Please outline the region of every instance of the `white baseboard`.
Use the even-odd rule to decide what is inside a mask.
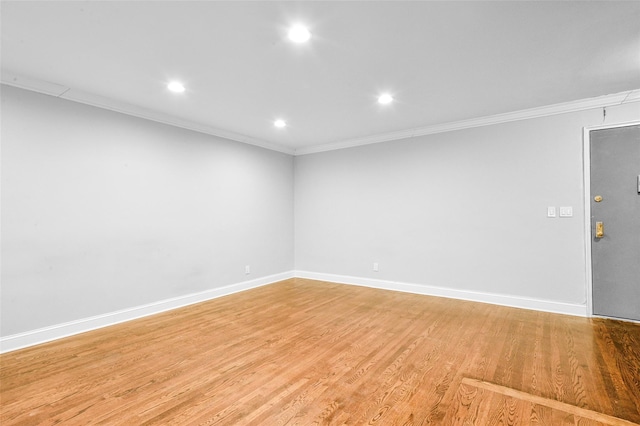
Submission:
[[[455,289],[433,286],[381,280],[304,271],[295,271],[296,277],[346,284],[425,295],[457,299],[533,310],[585,317],[587,316],[587,309],[586,305],[575,304],[553,301],[524,298],[520,297]]]
[[[22,333],[15,334],[0,338],[0,353],[4,353],[89,331],[174,309],[266,285],[294,277],[295,275],[293,271],[281,273],[204,291],[177,297],[135,307],[46,327]]]
[[[132,320],[220,297],[270,284],[287,279],[296,277],[389,290],[472,301],[519,308],[587,317],[587,306],[567,303],[461,290],[432,286],[322,273],[303,271],[290,271],[286,272],[174,298],[164,300],[140,306],[24,332],[0,338],[0,353],[8,352]]]

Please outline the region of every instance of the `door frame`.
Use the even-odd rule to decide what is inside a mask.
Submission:
[[[593,286],[592,263],[592,252],[591,248],[592,244],[591,219],[591,192],[590,165],[591,161],[590,144],[590,132],[596,130],[601,130],[640,125],[640,121],[634,120],[634,121],[612,124],[606,124],[595,126],[583,127],[583,159],[584,199],[584,229],[586,277],[586,305],[588,317],[593,317]]]

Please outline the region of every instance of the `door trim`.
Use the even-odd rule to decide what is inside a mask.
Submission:
[[[591,212],[590,205],[591,191],[590,168],[591,157],[590,152],[590,132],[596,130],[610,129],[631,126],[640,125],[640,121],[631,121],[615,124],[608,124],[586,127],[583,128],[583,166],[584,192],[583,196],[584,208],[584,230],[586,277],[586,305],[588,317],[593,317],[593,287],[591,242],[592,240],[591,229]]]

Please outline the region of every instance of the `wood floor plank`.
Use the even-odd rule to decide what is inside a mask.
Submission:
[[[302,279],[293,279],[18,351],[0,355],[0,423],[4,425],[94,424],[169,425],[386,425],[513,424],[587,425],[614,418],[633,424],[640,423],[640,324],[576,317]],[[550,401],[565,405],[545,405]]]
[[[506,402],[505,405],[510,407],[519,404],[529,407],[524,412],[530,411],[530,406],[538,406],[547,407],[557,412],[562,419],[572,419],[569,423],[585,423],[582,420],[599,424],[617,426],[629,426],[638,424],[633,422],[611,416],[601,413],[551,399],[541,397],[511,388],[495,384],[468,378],[463,378],[460,394],[465,396],[466,401],[470,399],[472,403],[479,405],[483,405],[495,411],[495,403],[486,403],[477,395],[487,396],[487,398],[495,398],[496,396],[490,394],[503,395],[496,397]],[[519,424],[519,422],[508,419],[503,423],[510,424]],[[499,410],[501,415],[506,411],[514,411],[516,410]],[[500,409],[501,403],[496,405]],[[472,405],[468,401],[466,405]]]

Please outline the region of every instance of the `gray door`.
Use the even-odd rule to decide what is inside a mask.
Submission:
[[[593,313],[597,315],[629,319],[640,321],[640,125],[590,131],[591,179],[591,231],[593,291]]]

